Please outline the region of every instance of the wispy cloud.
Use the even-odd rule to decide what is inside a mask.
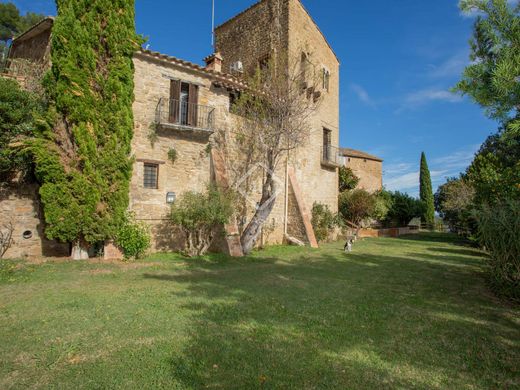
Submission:
[[[352,91],[356,94],[360,101],[371,107],[375,107],[375,103],[372,99],[368,93],[363,87],[358,84],[353,83],[350,87]]]
[[[424,105],[428,103],[438,101],[436,102],[458,103],[462,101],[462,97],[451,92],[447,90],[438,88],[427,88],[410,93],[406,95],[403,102],[399,108],[396,112],[396,114],[409,109],[413,109]]]
[[[484,12],[482,12],[476,8],[472,8],[468,11],[462,11],[461,10],[460,15],[465,18],[475,18],[478,16],[482,16]],[[507,2],[510,6],[514,7],[520,3],[520,0],[507,0]]]
[[[480,145],[470,145],[465,148],[457,150],[449,154],[442,156],[432,158],[429,162],[431,179],[435,191],[438,186],[445,182],[446,178],[458,176],[471,162],[475,153],[478,149]],[[384,183],[386,188],[393,191],[401,191],[406,192],[413,196],[417,193],[419,186],[419,158],[416,163],[398,162],[384,166]]]
[[[430,78],[436,78],[459,77],[462,73],[464,69],[469,63],[469,56],[467,50],[464,50],[457,53],[438,65],[430,64],[430,70],[428,74]]]

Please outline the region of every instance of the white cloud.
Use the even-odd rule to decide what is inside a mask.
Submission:
[[[454,55],[438,65],[430,65],[429,76],[433,78],[459,77],[462,73],[464,69],[469,63],[469,56],[467,50],[464,50]]]
[[[459,95],[457,95],[447,90],[435,88],[429,88],[410,93],[404,97],[404,101],[400,107],[395,113],[399,113],[408,109],[413,109],[434,101],[452,103],[459,103],[464,99]]]
[[[350,87],[352,91],[356,94],[360,101],[361,101],[367,105],[373,107],[375,107],[375,103],[371,98],[368,93],[363,87],[359,85],[354,83]]]
[[[479,10],[475,8],[470,9],[472,10],[466,11],[462,11],[461,10],[460,15],[465,18],[475,18],[478,16],[482,16],[485,14]],[[508,4],[513,7],[517,6],[520,2],[520,0],[507,0]]]
[[[468,149],[456,151],[452,154],[432,159],[432,164],[437,166],[441,166],[446,169],[451,170],[464,170],[470,164],[473,159],[475,154],[481,146],[479,145],[472,145],[467,148]]]

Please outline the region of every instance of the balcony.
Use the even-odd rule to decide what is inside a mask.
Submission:
[[[208,132],[213,132],[214,128],[214,122],[215,108],[213,107],[190,103],[172,99],[161,98],[157,106],[156,113],[156,123],[164,129],[194,130]]]
[[[321,163],[324,167],[335,168],[339,167],[344,164],[344,157],[340,154],[340,149],[334,146],[330,145],[324,145],[321,149]]]

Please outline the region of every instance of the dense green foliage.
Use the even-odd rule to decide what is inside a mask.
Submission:
[[[8,182],[18,172],[24,174],[30,172],[31,159],[21,147],[21,141],[27,137],[33,136],[37,129],[38,125],[37,121],[44,111],[44,107],[41,101],[34,95],[21,89],[16,81],[4,78],[0,78],[0,183]]]
[[[374,210],[372,217],[378,221],[382,222],[386,220],[389,212],[393,206],[393,194],[385,189],[382,189],[374,194],[375,201]]]
[[[479,238],[484,247],[490,252],[490,266],[491,272],[490,279],[494,288],[499,294],[515,300],[520,301],[520,200],[507,201],[497,205],[498,207],[490,207],[486,206],[479,214]]]
[[[469,236],[476,232],[475,207],[474,201],[475,197],[475,189],[465,176],[460,178],[451,178],[444,184],[439,187],[435,195],[435,207],[443,221],[447,223],[452,231],[462,235]]]
[[[509,199],[520,199],[520,131],[510,130],[503,128],[496,134],[489,136],[479,150],[470,166],[466,172],[467,179],[474,188],[476,193],[475,200],[478,205],[483,204],[491,204]]]
[[[414,198],[407,194],[397,191],[392,193],[391,194],[391,206],[388,211],[385,222],[386,226],[407,226],[412,219],[424,215],[424,204],[421,200]]]
[[[151,239],[148,225],[143,222],[137,222],[133,215],[127,215],[126,219],[123,224],[119,226],[115,238],[116,245],[123,251],[125,258],[130,259],[140,259],[150,247]]]
[[[320,242],[328,240],[329,235],[334,229],[340,225],[339,217],[333,213],[327,205],[318,202],[314,202],[311,212],[312,215],[311,220],[316,239]]]
[[[139,41],[134,27],[134,2],[126,0],[97,0],[91,1],[57,0],[58,15],[54,23],[51,46],[52,68],[45,85],[51,102],[52,124],[53,129],[31,144],[36,164],[36,175],[42,185],[40,191],[46,223],[46,235],[50,238],[72,242],[84,241],[91,243],[114,237],[118,227],[125,221],[132,164],[130,157],[130,147],[133,131],[132,105],[133,97],[133,68],[132,57]]]
[[[424,205],[424,211],[422,215],[422,221],[429,225],[433,225],[435,216],[434,203],[434,198],[433,193],[430,173],[426,159],[425,153],[423,151],[421,155],[420,166],[420,199]]]
[[[461,245],[457,236],[438,234],[420,234],[398,238],[369,239],[357,241],[349,255],[342,251],[343,243],[321,244],[320,249],[281,246],[271,247],[240,259],[214,254],[189,261],[177,254],[163,253],[131,264],[99,262],[48,262],[41,264],[0,261],[0,341],[1,349],[0,380],[4,389],[387,389],[445,389],[454,390],[515,389],[520,358],[520,308],[494,299],[481,276],[486,263],[480,251]]]
[[[473,37],[470,43],[471,47],[470,59],[472,63],[465,69],[463,77],[456,87],[455,90],[472,97],[474,101],[486,109],[487,114],[502,121],[516,117],[518,121],[518,113],[520,101],[520,83],[518,79],[520,72],[520,2],[511,7],[509,0],[462,0],[460,4],[463,11],[477,10],[484,14],[484,17],[479,17],[474,25]]]
[[[373,216],[375,208],[375,201],[374,196],[363,189],[356,189],[354,190],[342,192],[339,196],[338,206],[340,214],[348,221],[358,226],[365,220]]]
[[[339,183],[339,192],[347,191],[348,190],[352,190],[356,188],[358,184],[360,179],[355,175],[351,168],[346,167],[342,166],[338,169]]]
[[[191,192],[191,191],[184,193],[176,203],[172,206],[171,215],[171,219],[174,225],[180,228],[185,235],[185,254],[188,256],[199,256],[204,255],[209,248],[216,235],[229,220],[233,212],[232,201],[232,196],[219,190],[213,186],[209,186],[205,193]]]

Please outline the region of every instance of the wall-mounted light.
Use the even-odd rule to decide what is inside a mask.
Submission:
[[[166,195],[166,203],[171,204],[173,204],[175,202],[176,198],[176,193],[174,192],[168,192]]]

